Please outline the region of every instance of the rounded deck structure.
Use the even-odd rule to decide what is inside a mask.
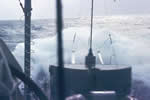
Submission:
[[[64,91],[66,96],[69,96],[75,94],[86,94],[90,92],[91,91],[115,91],[118,96],[126,96],[130,93],[131,85],[131,71],[132,71],[130,66],[118,65],[95,65],[97,66],[93,69],[89,70],[84,66],[86,65],[65,65],[65,68],[63,69],[64,85],[65,89]],[[59,67],[53,66],[50,67],[51,79],[51,84],[53,88],[54,86],[54,84],[57,83],[58,75],[57,77],[57,72]]]

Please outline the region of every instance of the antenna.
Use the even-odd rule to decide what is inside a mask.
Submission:
[[[91,26],[90,39],[90,49],[92,49],[92,43],[93,31],[93,10],[94,0],[92,0],[91,15]]]
[[[24,63],[25,64],[24,67],[25,73],[29,78],[31,73],[30,71],[31,65],[30,59],[31,61],[31,9],[32,11],[31,4],[31,0],[26,0],[23,2],[25,2],[25,6],[24,10],[22,6],[22,8],[24,12],[25,16],[25,56],[24,60],[25,58]],[[31,100],[30,93],[30,91],[27,86],[25,86],[25,90],[24,94],[25,96],[25,100]]]
[[[96,62],[96,58],[93,54],[92,48],[92,44],[93,32],[93,10],[94,0],[92,0],[91,13],[91,26],[90,39],[90,45],[89,52],[85,59],[85,63],[87,68],[90,69],[95,67]]]

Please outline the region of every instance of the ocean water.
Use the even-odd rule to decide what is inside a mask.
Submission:
[[[93,46],[94,54],[97,58],[97,64],[100,63],[98,57],[98,51],[100,51],[102,57],[105,64],[110,64],[110,57],[113,56],[112,64],[118,64],[132,66],[133,70],[133,89],[132,94],[140,100],[149,100],[150,94],[147,92],[150,92],[150,74],[149,76],[150,68],[150,27],[150,15],[139,16],[135,16],[94,16],[93,39]],[[56,29],[55,20],[36,20],[32,21],[32,42],[31,44],[32,48],[31,53],[32,51],[32,60],[31,58],[32,66],[31,64],[32,70],[32,78],[36,80],[38,76],[41,71],[48,77],[48,71],[49,65],[57,64],[56,43]],[[63,41],[64,39],[64,60],[66,65],[72,63],[72,54],[76,64],[84,64],[84,59],[88,52],[89,45],[90,25],[90,17],[82,17],[78,18],[69,18],[64,20]],[[23,21],[0,21],[0,37],[6,42],[20,64],[23,68],[24,62],[24,32]],[[109,38],[109,34],[111,34],[113,44],[111,45]],[[74,43],[73,41],[75,36],[76,36]],[[74,56],[72,52],[74,49]]]

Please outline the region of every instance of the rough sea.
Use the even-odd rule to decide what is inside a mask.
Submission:
[[[94,54],[97,58],[97,65],[99,62],[98,55],[98,51],[100,51],[102,57],[105,64],[110,64],[110,57],[113,56],[112,63],[113,64],[128,65],[133,67],[133,72],[132,95],[136,97],[140,100],[149,100],[150,96],[150,37],[150,15],[146,15],[140,16],[131,15],[131,16],[94,16],[93,39],[93,46]],[[32,78],[36,81],[39,72],[43,71],[44,75],[48,77],[48,69],[49,65],[55,64],[57,63],[56,44],[56,29],[55,20],[51,19],[47,19],[43,20],[32,20],[32,40],[31,44],[32,48],[31,53],[32,51]],[[63,32],[64,38],[64,52],[65,50],[64,59],[66,64],[71,63],[72,55],[72,51],[75,51],[73,58],[76,64],[84,64],[84,59],[88,52],[89,43],[90,25],[90,17],[81,17],[77,18],[72,18],[64,19],[64,28]],[[24,58],[24,20],[10,20],[8,21],[0,21],[0,37],[4,40],[19,62],[23,69],[24,62],[23,64]],[[112,40],[112,46],[109,39],[109,34],[111,34]]]

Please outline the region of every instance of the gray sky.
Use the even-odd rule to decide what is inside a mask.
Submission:
[[[114,0],[95,0],[94,7],[94,15],[98,16],[99,15],[110,15],[121,14],[119,15],[126,14],[149,14],[150,12],[150,0],[116,0],[118,2],[113,2]],[[70,17],[85,16],[89,16],[90,14],[90,8],[91,0],[63,0],[64,16],[65,17]],[[50,18],[54,18],[55,14],[55,0],[32,0],[33,8],[32,17],[33,19]],[[5,19],[20,19],[23,14],[23,13],[19,5],[19,4],[18,0],[1,0],[0,3],[0,20]],[[25,0],[21,0],[22,2]]]

